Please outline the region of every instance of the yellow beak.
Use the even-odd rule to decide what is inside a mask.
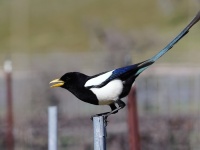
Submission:
[[[54,79],[56,80],[52,80],[49,84],[53,84],[50,86],[51,88],[55,87],[59,87],[63,85],[64,85],[64,81],[63,81],[59,79]]]

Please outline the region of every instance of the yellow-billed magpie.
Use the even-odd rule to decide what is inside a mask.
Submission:
[[[121,99],[126,96],[127,96],[130,90],[132,85],[139,74],[141,73],[151,65],[169,50],[183,37],[188,33],[190,28],[196,23],[200,20],[200,13],[199,11],[195,18],[183,29],[179,35],[175,38],[163,49],[153,57],[145,61],[132,65],[105,72],[97,74],[98,75],[89,76],[82,73],[76,72],[71,72],[64,74],[61,78],[51,81],[50,84],[52,84],[51,87],[61,87],[68,90],[72,93],[79,99],[85,102],[96,105],[109,105],[111,108],[111,112],[101,113],[96,115],[105,115],[106,117],[111,114],[118,112],[119,109],[125,108],[125,103]],[[116,107],[116,102],[119,107]]]

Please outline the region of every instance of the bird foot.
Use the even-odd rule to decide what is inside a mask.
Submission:
[[[106,115],[110,113],[111,112],[104,112],[106,113],[102,113],[91,116],[91,118],[89,119],[93,120],[93,117],[97,117],[101,116],[106,117],[106,120],[108,116]]]
[[[117,108],[117,109],[110,111],[112,112],[107,112],[98,114],[91,116],[90,120],[91,119],[93,122],[93,117],[103,116],[107,121],[108,116],[111,116],[109,115],[114,114],[118,112],[118,110],[122,109],[121,108]]]
[[[110,112],[106,112],[106,113],[97,114],[90,117],[92,118],[90,118],[93,122],[93,117],[97,117],[102,116],[104,119],[103,118],[105,126],[107,126],[108,120],[107,119],[110,114]]]

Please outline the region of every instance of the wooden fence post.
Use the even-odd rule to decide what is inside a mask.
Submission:
[[[136,92],[136,88],[137,87],[133,86],[128,96],[128,119],[129,135],[129,144],[130,150],[140,150],[140,140],[139,131],[138,122],[137,105]]]
[[[12,62],[10,60],[6,60],[4,64],[4,69],[6,80],[6,88],[7,104],[7,111],[6,116],[7,114],[6,119],[7,123],[6,134],[6,149],[9,150],[14,150],[14,145],[13,128],[14,124],[13,117],[13,104],[12,100],[13,102],[12,91]]]

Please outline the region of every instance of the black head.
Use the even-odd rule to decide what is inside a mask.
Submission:
[[[61,88],[69,89],[71,87],[75,87],[76,85],[76,87],[84,85],[86,81],[88,76],[85,75],[81,73],[77,72],[71,72],[64,74],[61,78],[57,79],[56,79],[50,82],[51,85],[52,83],[51,87],[63,87]]]

